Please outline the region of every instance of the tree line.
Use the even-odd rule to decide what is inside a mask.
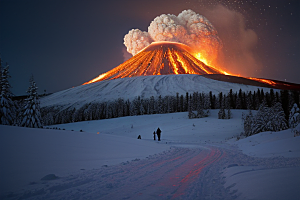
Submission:
[[[268,92],[264,92],[263,89],[259,89],[253,92],[245,92],[240,89],[237,93],[230,90],[228,94],[224,94],[221,92],[217,95],[211,93],[213,92],[205,93],[195,92],[191,94],[179,95],[178,93],[174,96],[163,96],[146,98],[136,97],[132,100],[125,100],[121,98],[113,101],[103,102],[94,102],[85,104],[79,108],[60,106],[41,107],[41,114],[43,123],[46,125],[76,122],[82,121],[106,119],[128,116],[171,113],[178,112],[189,112],[189,118],[204,117],[209,115],[209,109],[220,109],[219,114],[219,119],[230,119],[230,109],[239,109],[258,110],[262,102],[267,107],[271,107],[277,103],[280,103],[285,115],[285,119],[289,120],[289,110],[295,102],[299,106],[299,91],[288,91],[284,90],[277,92],[272,89]]]

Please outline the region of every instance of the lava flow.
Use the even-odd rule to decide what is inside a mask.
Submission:
[[[222,74],[229,75],[229,73],[215,67],[209,66],[205,64],[205,60],[201,61],[200,54],[194,53],[191,48],[183,44],[174,42],[153,42],[152,44],[142,50],[137,54],[117,67],[105,73],[100,75],[96,78],[83,84],[88,84],[105,80],[109,80],[119,78],[153,75],[185,74],[197,74],[201,75],[206,74]]]
[[[115,68],[83,84],[83,85],[106,80],[110,80],[120,78],[140,76],[157,75],[182,74],[196,74],[205,76],[205,77],[221,81],[233,82],[243,84],[255,85],[263,87],[268,87],[282,89],[287,89],[300,90],[300,85],[296,84],[273,80],[259,78],[245,77],[241,77],[238,75],[234,75],[223,70],[217,67],[211,66],[207,60],[199,52],[195,52],[188,46],[180,43],[172,42],[154,42],[142,50],[137,54]]]

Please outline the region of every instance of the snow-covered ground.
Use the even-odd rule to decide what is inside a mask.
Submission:
[[[176,96],[176,92],[180,95],[185,95],[186,93],[201,92],[207,93],[211,92],[216,95],[220,92],[227,94],[231,88],[234,92],[238,92],[241,88],[244,91],[256,91],[259,87],[213,80],[199,75],[187,74],[181,74],[179,75],[142,76],[129,78],[125,78],[103,81],[87,85],[83,85],[57,92],[48,96],[41,98],[41,107],[52,106],[58,106],[56,105],[64,106],[80,107],[87,103],[100,102],[104,102],[116,100],[119,98],[132,100],[139,95],[142,98],[149,98],[152,96],[157,97],[160,95],[163,97],[168,95],[172,96]],[[269,88],[259,88],[265,91],[269,91]]]
[[[267,132],[236,141],[235,137],[242,132],[242,124],[241,117],[243,110],[232,110],[233,119],[227,120],[216,119],[218,110],[212,110],[209,118],[195,119],[188,119],[187,113],[180,113],[138,116],[56,125],[49,127],[57,129],[35,129],[4,126],[0,126],[0,199],[124,199],[239,199],[300,199],[300,137],[293,137],[293,133],[289,130],[273,133]],[[153,141],[153,132],[159,127],[162,131],[162,141]],[[48,180],[40,180],[48,174],[55,174],[44,178]],[[136,139],[141,134],[141,140]]]

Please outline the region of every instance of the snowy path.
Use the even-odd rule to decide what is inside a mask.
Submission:
[[[27,191],[17,194],[12,194],[9,199],[243,199],[241,195],[234,188],[236,184],[228,185],[225,184],[225,177],[233,177],[238,174],[230,174],[230,169],[241,167],[239,175],[251,172],[274,170],[281,169],[284,173],[292,169],[300,170],[300,158],[285,158],[281,157],[273,158],[257,158],[246,156],[236,149],[226,145],[222,146],[204,145],[199,146],[193,145],[189,148],[173,147],[170,150],[157,155],[150,156],[142,160],[138,159],[112,166],[103,166],[98,169],[90,170],[86,170],[79,173],[53,180],[37,182],[26,189]],[[300,197],[297,187],[292,197]],[[300,182],[296,180],[295,184],[299,186]],[[267,196],[269,194],[264,191]],[[243,168],[247,166],[246,170]]]

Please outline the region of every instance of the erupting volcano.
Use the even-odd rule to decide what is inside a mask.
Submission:
[[[83,84],[88,84],[101,81],[129,77],[156,75],[185,74],[199,74],[212,79],[229,82],[266,87],[270,87],[282,89],[295,89],[300,90],[299,84],[295,84],[266,79],[236,76],[221,69],[220,66],[211,66],[218,56],[218,52],[221,50],[223,45],[217,31],[211,23],[205,17],[190,10],[184,10],[177,16],[170,14],[163,14],[157,17],[153,20],[148,28],[148,32],[137,29],[132,29],[124,37],[124,44],[133,57],[111,70]]]
[[[119,78],[153,75],[185,74],[197,74],[201,75],[208,74],[228,74],[228,73],[210,66],[208,66],[196,58],[191,48],[183,44],[174,42],[155,42],[145,48],[137,54],[117,67],[105,73],[100,75],[96,78],[84,84],[87,84],[104,80],[109,80]]]

